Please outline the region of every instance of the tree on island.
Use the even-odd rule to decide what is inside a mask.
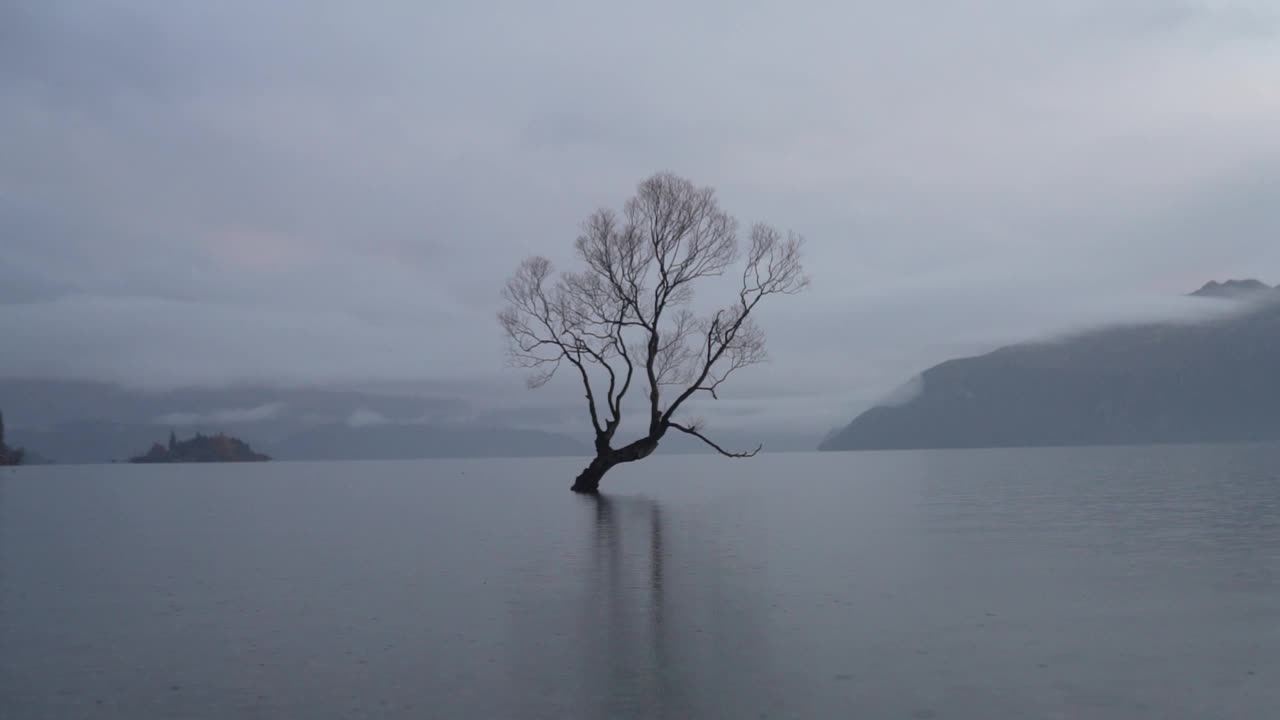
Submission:
[[[730,305],[700,316],[691,309],[695,282],[725,274],[740,257],[736,220],[721,210],[713,190],[664,172],[643,181],[619,214],[604,208],[589,216],[575,245],[585,270],[556,274],[546,257],[526,258],[502,291],[507,307],[498,316],[509,342],[508,355],[513,365],[534,371],[527,381],[531,389],[544,385],[566,364],[581,380],[595,437],[596,458],[576,477],[572,491],[596,494],[602,477],[613,467],[648,457],[670,429],[696,437],[724,456],[738,458],[754,456],[762,447],[746,452],[730,452],[703,434],[700,421],[677,421],[677,413],[692,396],[703,391],[715,399],[719,388],[735,370],[765,361],[765,336],[750,315],[767,296],[796,294],[809,284],[801,263],[802,238],[762,224],[753,224],[737,296]],[[613,439],[623,421],[623,401],[638,373],[647,392],[642,410],[647,426],[642,436],[615,449]]]
[[[191,439],[179,442],[171,430],[168,446],[155,442],[147,453],[130,458],[129,462],[137,464],[170,463],[241,462],[261,462],[271,460],[268,456],[254,452],[250,446],[241,440],[221,433],[209,436],[198,433]]]
[[[9,448],[6,442],[4,421],[2,412],[0,412],[0,466],[15,466],[22,465],[25,460],[25,450],[21,448]]]

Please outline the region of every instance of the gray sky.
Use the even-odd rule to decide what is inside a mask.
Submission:
[[[954,355],[1106,321],[1169,315],[1186,309],[1174,296],[1213,278],[1248,276],[1280,282],[1280,12],[1268,0],[981,0],[963,3],[877,2],[272,2],[8,0],[0,15],[0,375],[97,378],[152,386],[258,380],[289,382],[422,381],[503,403],[576,402],[569,387],[527,397],[503,362],[498,289],[523,256],[534,252],[567,261],[579,221],[599,205],[619,206],[641,178],[666,169],[719,189],[723,205],[745,223],[761,219],[806,235],[813,288],[764,311],[774,362],[742,376],[735,392],[706,413],[742,426],[824,429],[843,422],[920,370]]]

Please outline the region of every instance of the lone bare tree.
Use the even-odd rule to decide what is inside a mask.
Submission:
[[[556,274],[546,257],[526,258],[502,291],[507,306],[498,316],[508,339],[511,364],[532,370],[529,387],[541,387],[566,365],[581,380],[595,437],[596,456],[576,479],[572,491],[595,494],[603,475],[614,466],[648,457],[670,429],[694,436],[728,458],[752,457],[761,449],[732,453],[704,435],[700,421],[677,420],[677,413],[690,398],[701,391],[716,399],[718,390],[734,371],[765,360],[765,336],[750,316],[766,297],[798,293],[809,284],[801,264],[802,237],[789,234],[786,238],[767,224],[753,224],[737,297],[725,307],[698,316],[691,308],[696,281],[725,274],[740,258],[736,220],[721,210],[713,190],[664,172],[643,181],[620,215],[608,209],[597,210],[584,223],[575,248],[586,269]],[[624,418],[623,400],[634,384],[642,384],[647,398],[638,415],[647,417],[647,427],[641,437],[615,448],[614,439]]]

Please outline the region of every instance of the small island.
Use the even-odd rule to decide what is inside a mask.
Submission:
[[[167,447],[156,442],[146,454],[131,458],[128,462],[141,464],[164,463],[260,462],[269,461],[270,457],[254,452],[247,443],[221,433],[211,436],[197,434],[187,441],[178,441],[171,431]]]

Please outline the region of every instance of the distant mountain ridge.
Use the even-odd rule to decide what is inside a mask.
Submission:
[[[242,439],[278,460],[424,459],[449,457],[586,456],[594,452],[585,436],[573,433],[574,426],[588,427],[582,408],[534,407],[511,409],[477,406],[459,397],[421,395],[422,388],[380,388],[376,390],[348,390],[317,387],[273,387],[241,386],[147,391],[101,382],[45,379],[0,379],[0,406],[15,423],[9,430],[12,441],[28,448],[27,463],[46,457],[59,463],[83,464],[124,461],[174,429],[181,435],[226,433]],[[800,432],[761,433],[726,428],[715,433],[725,447],[750,448],[763,441],[766,451],[811,450],[818,437]],[[680,435],[666,439],[658,452],[665,454],[714,452],[697,439]]]
[[[1209,297],[1233,299],[1246,299],[1251,296],[1258,295],[1275,290],[1280,290],[1280,286],[1274,288],[1256,279],[1236,280],[1232,279],[1221,283],[1212,280],[1190,295],[1196,297]]]
[[[1008,346],[982,356],[948,361],[923,372],[919,395],[899,405],[870,408],[822,443],[821,450],[946,448],[1257,441],[1280,440],[1280,290],[1253,279],[1208,283],[1192,296],[1242,301],[1240,312],[1192,324],[1158,323],[1103,329],[1063,340]]]
[[[14,422],[8,432],[13,441],[58,463],[99,463],[125,461],[171,431],[212,436],[225,433],[243,439],[279,460],[394,459],[587,454],[591,448],[567,435],[502,426],[455,398],[313,388],[264,387],[190,388],[161,391],[136,390],[104,382],[38,379],[0,379],[0,405]]]
[[[492,457],[542,457],[586,454],[591,450],[586,444],[556,433],[508,428],[454,428],[407,424],[353,427],[343,424],[330,424],[305,430],[268,446],[275,458],[283,460],[345,460]]]

